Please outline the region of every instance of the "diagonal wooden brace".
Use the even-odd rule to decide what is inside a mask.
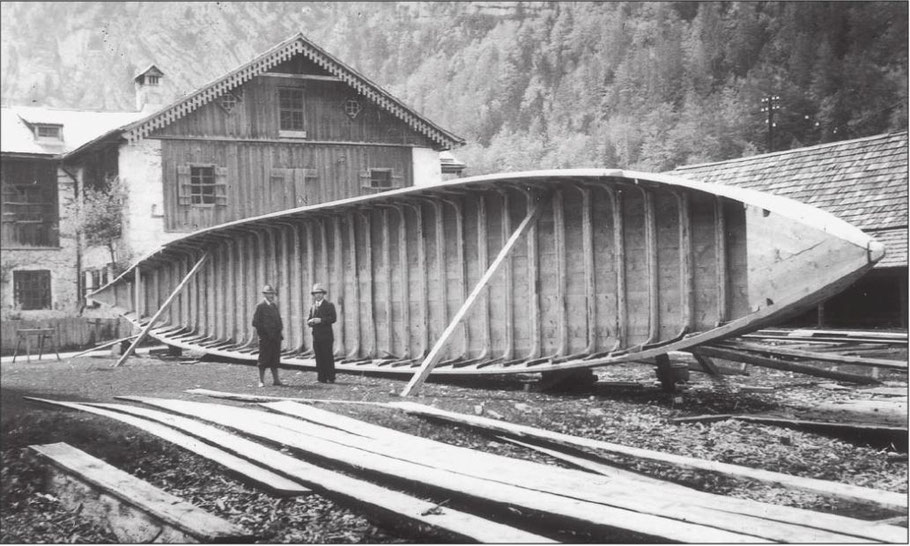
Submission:
[[[535,223],[544,209],[543,205],[545,201],[549,201],[549,195],[538,200],[528,212],[521,224],[517,227],[499,253],[450,322],[406,387],[401,391],[400,396],[406,397],[421,386],[441,358],[444,347],[460,322],[469,311],[505,259],[511,252],[517,242],[528,228]]]
[[[205,253],[165,301],[138,336],[113,367],[119,367],[134,351],[138,346],[147,336],[150,331],[161,315],[165,312],[176,297],[199,270],[208,257],[208,253]]]

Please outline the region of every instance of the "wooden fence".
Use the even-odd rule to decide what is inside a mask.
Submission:
[[[86,349],[94,345],[128,336],[131,332],[131,326],[128,322],[114,318],[102,318],[71,317],[67,318],[29,320],[7,320],[0,322],[0,355],[12,355],[15,349],[17,340],[17,330],[28,328],[52,328],[57,331],[56,342],[58,351]]]

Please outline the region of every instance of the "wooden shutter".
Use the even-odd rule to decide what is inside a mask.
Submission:
[[[191,205],[190,166],[188,165],[177,165],[177,199],[178,205]]]
[[[391,179],[392,187],[404,187],[404,177],[402,173],[397,169],[391,169]]]
[[[215,167],[215,206],[227,206],[227,168],[223,167]]]

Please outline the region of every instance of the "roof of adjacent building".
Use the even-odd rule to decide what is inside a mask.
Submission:
[[[818,207],[870,233],[886,245],[887,255],[878,267],[907,266],[908,186],[908,131],[893,133],[717,162],[679,167],[668,173],[706,182],[738,186],[788,197]]]
[[[427,137],[443,150],[465,143],[464,139],[442,128],[416,112],[363,75],[323,50],[298,33],[250,61],[181,98],[144,119],[124,128],[126,138],[131,141],[138,140],[184,116],[258,75],[298,54],[302,54],[308,59],[345,83],[362,95],[404,122],[414,130]]]
[[[66,154],[114,130],[144,117],[146,114],[139,112],[106,112],[73,110],[26,106],[0,107],[0,153],[45,156],[55,157]],[[37,139],[31,126],[38,125],[62,125],[62,142],[45,139]]]

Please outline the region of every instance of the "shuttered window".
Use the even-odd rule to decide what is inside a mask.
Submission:
[[[178,166],[178,204],[184,206],[196,206],[200,207],[227,206],[227,185],[226,181],[227,169],[213,165],[190,164]]]

